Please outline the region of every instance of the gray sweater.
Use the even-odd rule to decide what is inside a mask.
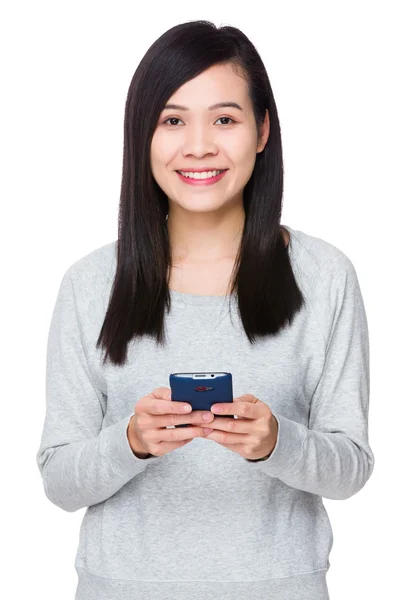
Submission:
[[[265,338],[251,347],[240,323],[235,300],[230,315],[225,297],[192,295],[171,291],[172,309],[166,319],[167,347],[159,347],[151,337],[129,343],[128,363],[122,367],[100,364],[103,352],[95,347],[107,306],[115,269],[115,241],[99,248],[72,264],[63,275],[51,321],[47,350],[46,381],[46,413],[40,446],[36,458],[48,500],[69,513],[86,507],[79,534],[79,543],[74,565],[78,576],[76,600],[297,600],[329,600],[326,578],[334,535],[322,498],[345,500],[358,492],[367,483],[375,463],[368,439],[369,383],[369,340],[365,309],[354,265],[344,253],[327,241],[287,227],[291,235],[289,253],[296,279],[307,301],[292,323],[276,337]],[[278,422],[278,439],[269,459],[253,463],[212,440],[199,438],[165,455],[139,459],[133,454],[125,431],[137,400],[160,386],[169,387],[169,373],[170,372],[231,371],[234,397],[250,393],[269,405]]]

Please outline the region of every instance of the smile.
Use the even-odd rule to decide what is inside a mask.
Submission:
[[[210,184],[215,183],[220,180],[224,176],[228,169],[223,170],[215,170],[201,173],[193,172],[176,171],[181,180],[191,185],[206,185]]]

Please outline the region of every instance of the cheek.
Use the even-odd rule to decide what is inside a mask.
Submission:
[[[257,155],[256,152],[256,147],[247,146],[241,145],[238,149],[236,146],[230,151],[234,153],[228,156],[229,157],[237,171],[238,175],[245,179],[248,175],[250,177],[254,167]]]
[[[257,139],[253,136],[252,132],[248,132],[244,129],[240,129],[235,135],[223,140],[222,146],[224,151],[228,156],[234,165],[240,165],[238,166],[254,164],[256,159]]]
[[[239,153],[234,162],[235,178],[236,184],[239,189],[243,189],[251,178],[256,160],[256,148],[252,152],[248,152],[247,150],[243,153]]]
[[[162,136],[157,132],[153,137],[151,145],[150,158],[152,164],[155,164],[156,170],[166,168],[169,163],[173,160],[177,153],[177,145],[175,144],[175,140],[169,140],[167,136]]]
[[[161,157],[162,151],[162,146],[160,138],[160,136],[156,133],[152,138],[150,154],[151,158],[151,160],[155,162],[159,162]]]

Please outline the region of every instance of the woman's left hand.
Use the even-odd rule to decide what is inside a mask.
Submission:
[[[254,460],[267,457],[271,454],[276,444],[278,431],[278,423],[267,404],[249,393],[234,399],[233,403],[221,403],[215,404],[210,408],[213,414],[231,415],[231,418],[215,418],[205,426],[214,430],[204,437],[212,440],[229,449],[239,454],[245,459]],[[237,415],[237,419],[233,419],[233,415]]]

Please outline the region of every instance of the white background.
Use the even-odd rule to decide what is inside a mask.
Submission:
[[[80,257],[117,238],[117,216],[121,177],[124,106],[129,85],[137,65],[153,41],[175,24],[200,18],[240,28],[255,43],[268,71],[281,122],[285,167],[285,190],[282,223],[333,243],[350,257],[358,274],[369,323],[371,359],[370,440],[377,462],[371,479],[357,495],[345,501],[324,500],[335,532],[327,578],[331,600],[400,599],[406,592],[406,498],[402,490],[406,483],[406,285],[405,216],[406,190],[406,23],[402,16],[402,2],[346,1],[287,1],[241,4],[228,1],[199,3],[199,9],[181,0],[175,3],[99,2],[10,2],[1,11],[1,180],[2,334],[1,529],[2,547],[0,595],[8,600],[37,597],[43,600],[73,600],[77,581],[74,563],[80,524],[86,509],[68,514],[46,500],[35,459],[45,413],[45,359],[48,330],[58,288],[65,270]]]

